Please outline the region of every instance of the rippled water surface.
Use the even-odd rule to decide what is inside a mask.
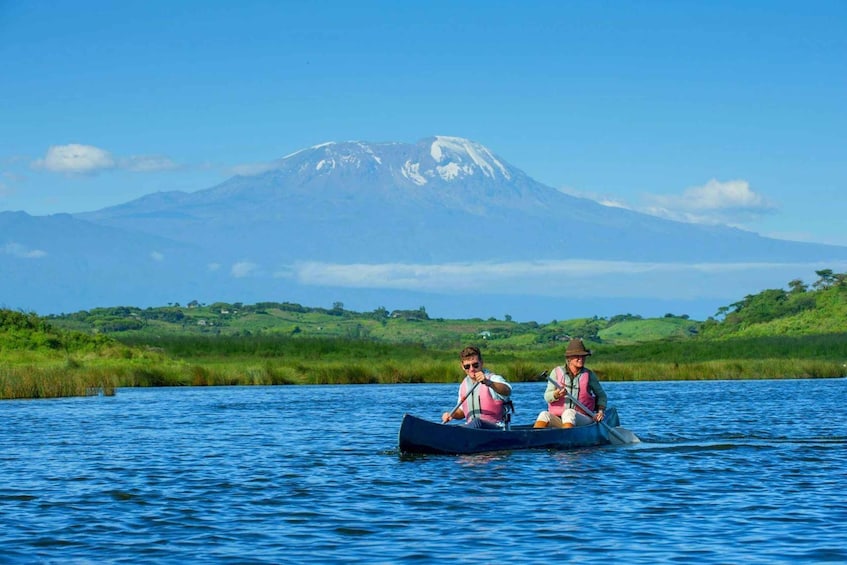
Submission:
[[[113,397],[0,402],[0,562],[381,562],[445,560],[484,563],[512,560],[523,562],[726,563],[847,562],[847,433],[844,420],[847,380],[826,380],[654,383],[606,383],[611,403],[617,406],[624,426],[642,437],[642,444],[563,452],[533,451],[464,456],[404,456],[397,453],[397,431],[404,411],[434,419],[455,404],[456,385],[409,385],[122,389]],[[515,384],[516,423],[529,423],[543,406],[544,383]]]

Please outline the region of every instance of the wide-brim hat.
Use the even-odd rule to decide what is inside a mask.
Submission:
[[[566,357],[575,356],[589,356],[592,354],[591,351],[586,349],[582,340],[577,338],[578,339],[572,339],[568,344],[565,354]]]

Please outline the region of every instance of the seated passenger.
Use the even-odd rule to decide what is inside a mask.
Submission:
[[[555,427],[564,428],[586,425],[603,420],[607,397],[595,373],[584,366],[586,357],[592,353],[584,347],[582,339],[573,339],[568,344],[565,354],[566,362],[565,366],[557,366],[551,373],[551,378],[558,383],[558,387],[549,380],[543,397],[548,403],[548,409],[539,413],[537,420],[534,425],[535,428]],[[593,418],[566,396],[566,391],[595,413]]]

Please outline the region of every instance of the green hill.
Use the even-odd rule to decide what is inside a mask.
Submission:
[[[99,308],[49,318],[53,324],[64,329],[112,336],[125,342],[149,342],[174,336],[226,336],[233,337],[268,336],[302,338],[346,339],[398,344],[417,344],[430,347],[451,348],[470,342],[485,342],[503,348],[535,348],[568,341],[571,336],[612,345],[633,343],[696,335],[700,322],[669,315],[663,318],[646,320],[630,315],[615,316],[609,319],[596,317],[552,322],[548,324],[493,319],[431,319],[423,308],[409,311],[378,309],[372,312],[358,312],[346,310],[338,303],[331,309],[307,307],[291,303],[262,303],[254,305],[218,303],[209,305],[193,303],[187,306],[172,305],[153,308],[121,307]]]
[[[723,308],[705,323],[674,315],[646,319],[632,314],[553,321],[548,324],[493,319],[431,319],[423,307],[416,310],[353,312],[336,303],[331,309],[307,307],[293,303],[173,304],[157,308],[107,307],[47,318],[0,308],[0,398],[31,398],[113,392],[116,387],[137,386],[431,382],[454,382],[456,375],[455,353],[466,344],[478,344],[485,352],[485,359],[515,382],[537,379],[541,371],[561,362],[565,344],[573,337],[582,337],[596,354],[591,364],[603,381],[647,380],[839,377],[847,375],[847,277],[826,270],[811,288],[792,280],[788,290],[768,289]]]
[[[99,308],[48,318],[56,327],[94,334],[110,335],[124,341],[149,341],[172,336],[262,336],[343,339],[449,348],[468,342],[483,342],[503,348],[530,349],[567,341],[571,337],[580,337],[595,344],[626,346],[640,343],[673,341],[847,333],[847,284],[845,275],[824,270],[816,272],[821,277],[810,289],[799,281],[788,282],[789,290],[767,289],[720,309],[716,316],[702,322],[670,314],[660,318],[649,318],[628,314],[605,318],[593,317],[550,322],[546,324],[493,319],[431,319],[425,309],[389,311],[382,307],[370,312],[347,311],[340,302],[330,308],[310,307],[288,302],[266,302],[253,305],[219,302],[207,305],[194,301],[183,307],[177,304],[145,309],[124,306]]]
[[[612,343],[621,345],[657,341],[686,339],[697,335],[701,323],[682,318],[668,316],[657,319],[630,319],[611,324],[597,333],[603,343]]]
[[[722,309],[720,313],[721,320],[711,319],[705,322],[700,329],[703,338],[737,338],[779,336],[800,336],[847,333],[847,275],[833,273],[829,270],[817,271],[820,277],[811,290],[797,280],[789,282],[789,290],[768,289],[754,295],[748,295],[742,300]]]

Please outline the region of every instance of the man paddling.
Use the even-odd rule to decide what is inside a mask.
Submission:
[[[466,426],[497,429],[505,426],[510,405],[511,386],[503,377],[485,369],[481,351],[476,347],[471,346],[463,349],[460,354],[460,361],[465,377],[460,385],[458,397],[459,401],[455,409],[442,415],[442,422],[446,423],[455,419],[466,419]]]
[[[552,370],[544,396],[548,404],[548,409],[540,413],[534,425],[535,428],[553,427],[560,428],[568,428],[590,424],[595,421],[599,422],[603,420],[607,397],[595,373],[584,366],[586,357],[591,355],[591,351],[586,349],[581,339],[574,339],[569,342],[565,352],[566,364]],[[567,393],[577,399],[594,413],[594,417],[589,416],[581,407],[567,398]]]

